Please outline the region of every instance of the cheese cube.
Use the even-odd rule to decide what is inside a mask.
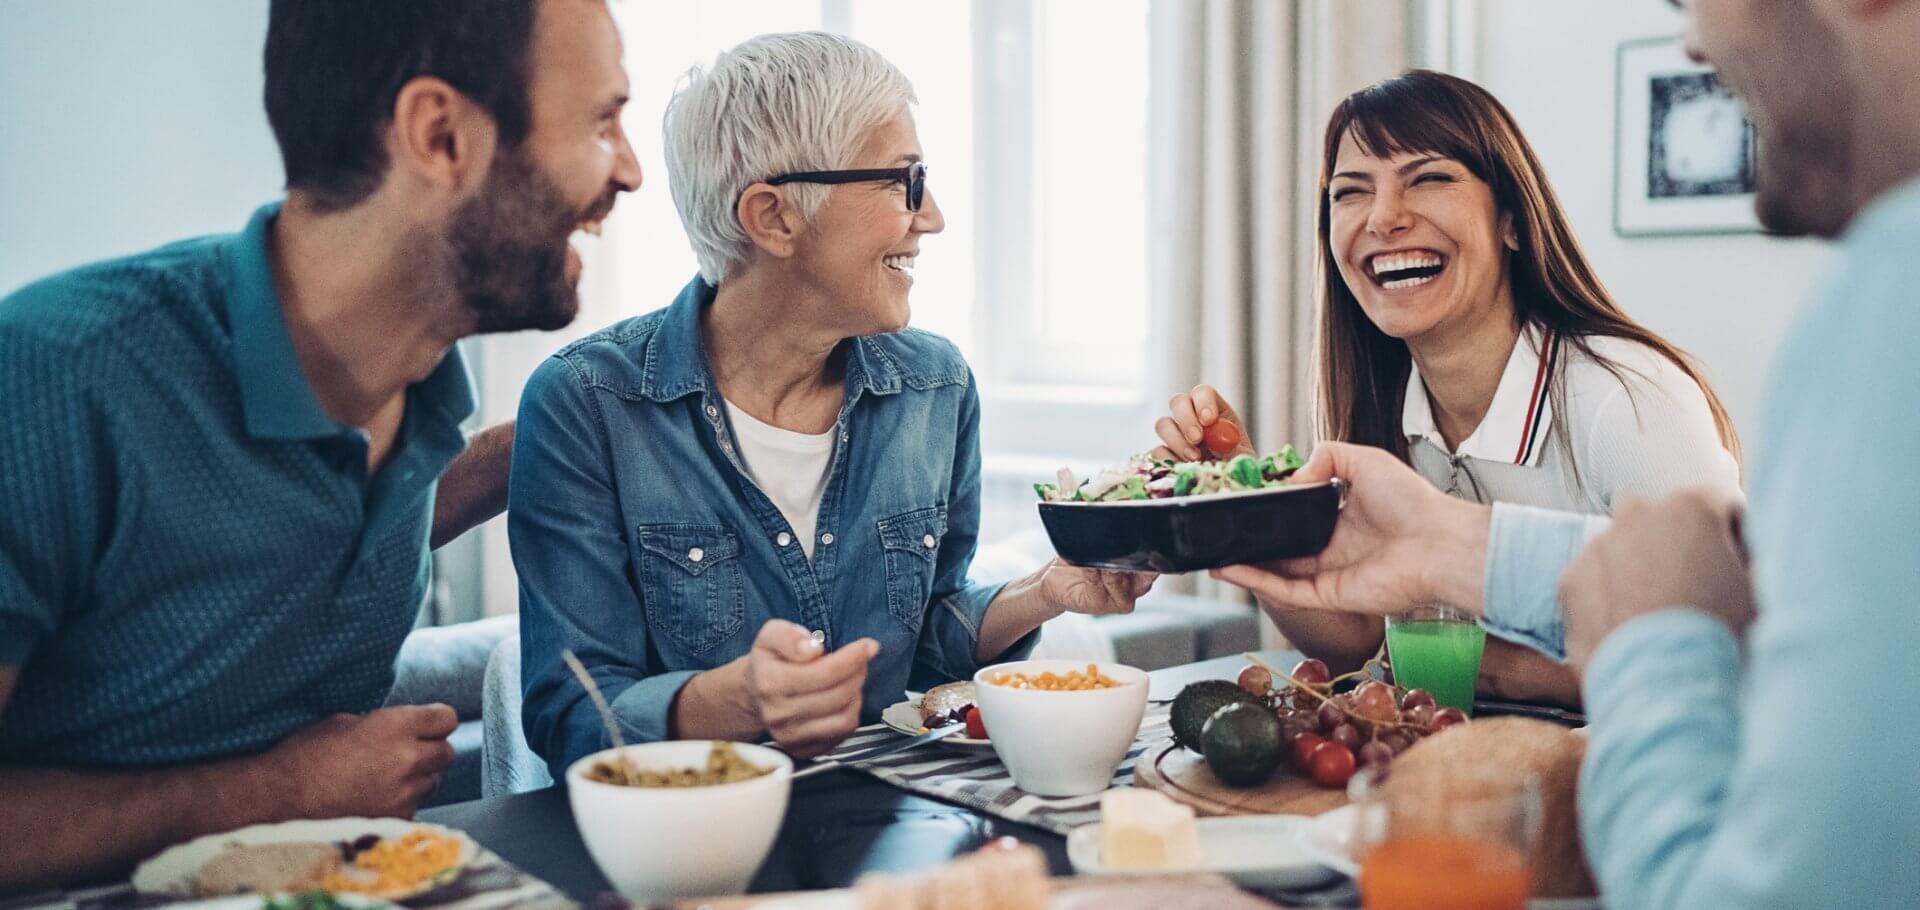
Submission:
[[[1131,788],[1108,790],[1101,799],[1102,832],[1101,865],[1107,869],[1194,868],[1201,864],[1194,810],[1190,807],[1176,802],[1155,791]]]

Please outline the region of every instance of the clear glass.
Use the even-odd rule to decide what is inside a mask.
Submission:
[[[1441,706],[1455,707],[1470,714],[1485,641],[1485,632],[1473,617],[1459,610],[1442,605],[1425,605],[1388,618],[1386,622],[1386,642],[1396,684],[1403,687],[1426,689]]]
[[[1356,809],[1352,851],[1360,868],[1359,884],[1364,910],[1525,910],[1534,879],[1529,858],[1538,835],[1542,810],[1538,781],[1491,769],[1454,768],[1442,776],[1406,774],[1393,776],[1389,769],[1366,768],[1351,779],[1348,792]]]

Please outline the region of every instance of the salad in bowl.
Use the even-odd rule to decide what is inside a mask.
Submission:
[[[1069,468],[1061,468],[1056,483],[1037,483],[1034,488],[1043,502],[1111,502],[1153,500],[1275,488],[1284,485],[1306,460],[1289,444],[1274,454],[1258,458],[1242,454],[1226,461],[1181,462],[1168,459],[1156,459],[1144,454],[1080,481]]]
[[[1068,562],[1087,567],[1168,573],[1184,572],[1308,555],[1321,551],[1330,539],[1343,496],[1341,482],[1295,483],[1292,478],[1305,461],[1291,445],[1265,457],[1240,455],[1224,461],[1181,462],[1142,455],[1082,480],[1064,468],[1055,483],[1035,484],[1041,517],[1057,553]]]

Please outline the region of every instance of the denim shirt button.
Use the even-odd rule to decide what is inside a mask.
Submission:
[[[834,535],[830,533],[825,533],[820,537],[820,542],[825,545],[831,545],[834,541]]]
[[[688,559],[693,562],[697,563],[702,561],[704,557],[704,552],[702,548],[694,547],[688,551]]]
[[[717,418],[719,413],[717,407],[708,404],[705,409],[706,413],[709,418]]]
[[[932,550],[936,545],[936,539],[930,534],[923,536],[922,542],[925,547]]]
[[[776,536],[776,544],[780,547],[786,547],[792,542],[792,538],[790,534],[783,531]]]

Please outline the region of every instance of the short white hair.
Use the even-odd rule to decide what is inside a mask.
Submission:
[[[669,188],[706,282],[717,285],[747,259],[753,244],[736,217],[739,197],[749,185],[787,173],[849,168],[870,131],[907,110],[917,100],[907,77],[875,50],[847,37],[818,31],[770,34],[753,38],[719,55],[709,69],[691,68],[664,115],[664,149]],[[829,185],[786,184],[787,197],[803,218],[811,219],[828,196]]]

